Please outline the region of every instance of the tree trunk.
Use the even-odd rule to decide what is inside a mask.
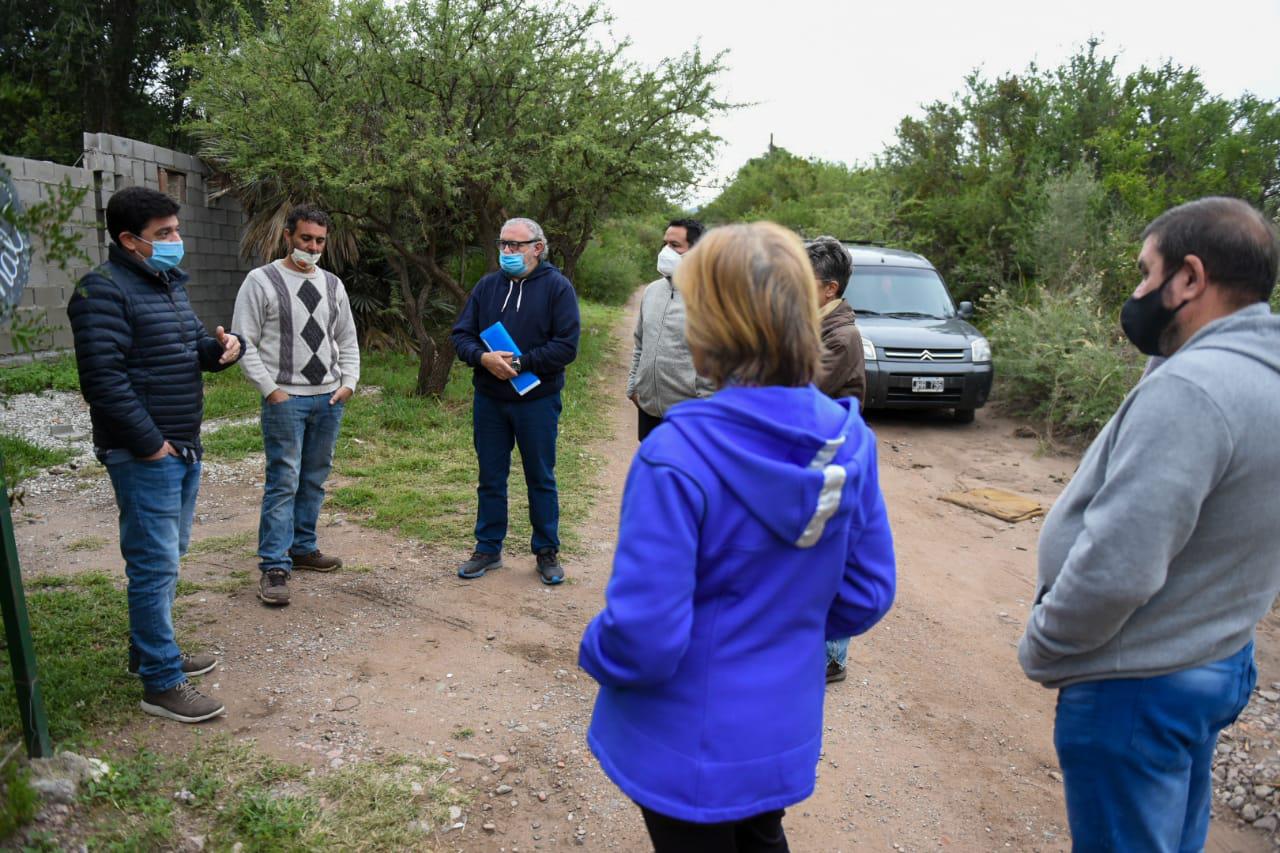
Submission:
[[[419,396],[439,396],[445,390],[455,354],[448,326],[435,331],[434,335],[429,335],[419,340],[419,369],[415,392]]]
[[[576,273],[576,266],[590,241],[591,233],[585,229],[586,233],[579,239],[563,250],[563,262],[562,271],[564,275],[572,281]]]

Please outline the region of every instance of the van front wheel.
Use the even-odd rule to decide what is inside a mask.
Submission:
[[[966,424],[974,422],[975,418],[975,409],[969,408],[958,408],[954,410],[954,419],[957,423]]]

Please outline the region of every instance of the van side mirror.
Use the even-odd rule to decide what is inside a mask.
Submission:
[[[963,301],[959,303],[958,312],[960,318],[967,320],[973,316],[974,312],[974,307],[971,301]]]

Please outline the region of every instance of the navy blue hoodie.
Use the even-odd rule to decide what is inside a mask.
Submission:
[[[452,330],[452,339],[459,359],[473,368],[473,384],[477,392],[496,399],[511,401],[536,399],[556,393],[564,387],[564,368],[576,358],[580,329],[578,304],[572,284],[555,266],[544,260],[524,279],[513,279],[501,271],[490,272],[477,282]],[[522,371],[535,373],[542,383],[523,396],[518,395],[508,380],[499,380],[480,364],[481,356],[488,351],[478,334],[500,319],[522,353]]]
[[[797,803],[812,793],[821,746],[825,656],[823,639],[863,634],[890,609],[896,586],[892,538],[878,479],[875,439],[851,398],[833,402],[811,385],[803,388],[724,388],[711,398],[678,403],[643,443],[632,464],[624,492],[614,562],[603,611],[590,623],[581,642],[579,664],[601,684],[587,741],[607,775],[638,804],[680,820],[707,823],[737,820]]]

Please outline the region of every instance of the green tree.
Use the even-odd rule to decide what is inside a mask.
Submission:
[[[748,161],[721,194],[698,213],[709,224],[770,219],[809,237],[826,234],[857,240],[886,240],[891,209],[887,183],[875,169],[849,168],[842,164],[798,157],[783,148],[773,147],[764,156]]]
[[[201,154],[224,171],[263,238],[257,249],[269,254],[277,250],[277,222],[293,200],[311,200],[338,215],[341,225],[384,257],[397,278],[398,300],[419,346],[419,393],[439,393],[454,359],[447,329],[466,295],[467,282],[456,270],[469,248],[480,247],[492,269],[496,260],[493,242],[505,217],[523,215],[540,219],[570,273],[602,217],[651,203],[654,191],[676,192],[704,167],[716,140],[706,129],[707,118],[725,106],[712,93],[721,57],[705,58],[696,50],[648,70],[623,61],[620,47],[603,47],[593,36],[612,20],[599,6],[556,2],[536,7],[513,0],[416,0],[392,6],[375,0],[299,0],[268,5],[264,25],[223,26],[198,50],[187,52],[183,64],[197,74],[189,92],[199,113],[190,130],[201,140]]]
[[[922,117],[904,118],[883,159],[892,184],[896,238],[927,255],[944,270],[961,296],[975,295],[988,287],[1037,281],[1046,257],[1055,272],[1062,269],[1060,253],[1038,254],[1027,250],[1043,246],[1042,236],[1062,229],[1041,221],[1062,211],[1048,203],[1069,189],[1063,182],[1078,170],[1096,180],[1102,192],[1089,194],[1090,227],[1106,246],[1097,262],[1114,263],[1114,240],[1175,204],[1212,193],[1244,197],[1274,217],[1280,204],[1280,102],[1243,95],[1234,101],[1208,93],[1195,70],[1170,63],[1117,78],[1114,58],[1103,55],[1094,40],[1061,66],[1048,72],[1031,65],[1021,74],[1004,75],[992,81],[974,72],[953,100],[927,105]],[[1105,302],[1116,298],[1118,270],[1105,271]]]
[[[258,5],[255,0],[238,4],[233,0],[115,0],[93,3],[69,0],[0,0],[0,116],[0,153],[71,163],[83,152],[81,132],[107,132],[173,147],[181,145],[180,124],[188,115],[185,91],[191,72],[168,61],[172,52],[201,40],[203,22],[226,20]]]

